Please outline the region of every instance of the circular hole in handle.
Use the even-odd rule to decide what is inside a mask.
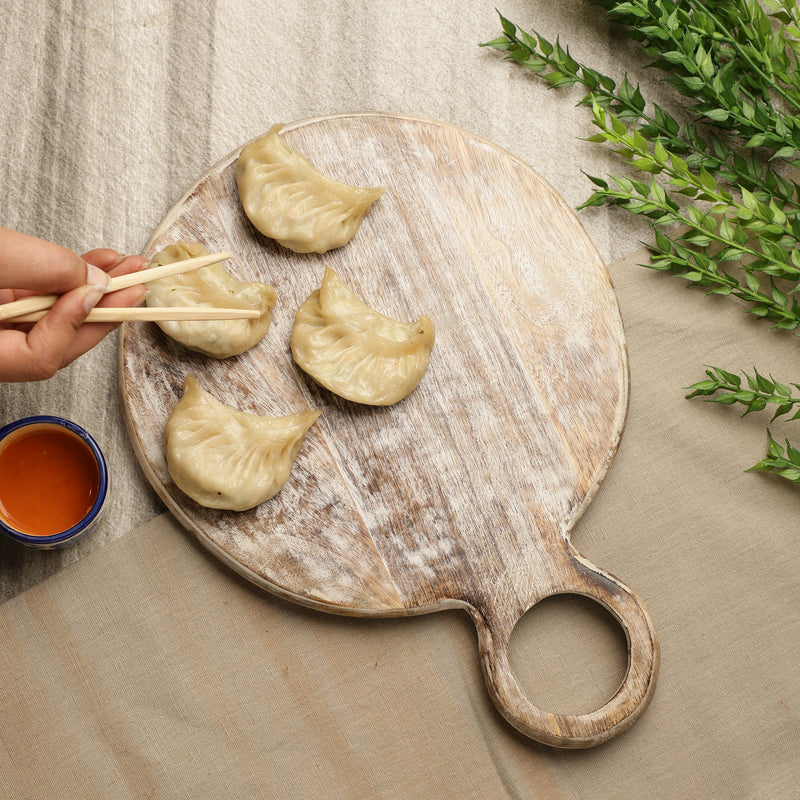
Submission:
[[[559,594],[548,597],[536,604],[524,614],[512,631],[509,648],[510,667],[523,693],[542,710],[562,714],[585,714],[603,706],[614,694],[624,679],[628,665],[627,638],[619,623],[605,607],[591,598],[576,594]]]

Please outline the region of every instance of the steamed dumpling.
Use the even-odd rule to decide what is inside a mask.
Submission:
[[[260,317],[243,319],[188,321],[166,321],[157,323],[165,333],[191,350],[216,358],[224,358],[240,354],[254,345],[265,336],[269,328],[276,297],[275,289],[266,283],[241,281],[232,276],[220,263],[149,282],[146,303],[148,307],[179,306],[210,306],[259,310]],[[180,241],[161,250],[153,259],[150,265],[158,266],[210,254],[203,244]]]
[[[301,253],[312,252],[323,253],[346,244],[352,239],[373,202],[383,194],[384,188],[360,188],[336,181],[323,175],[304,157],[287,146],[278,134],[283,125],[273,125],[266,135],[244,146],[236,164],[236,180],[241,201],[248,218],[259,231],[291,250]]]
[[[237,410],[222,403],[201,387],[192,375],[187,375],[183,385],[183,394],[168,419],[165,434],[165,447],[168,470],[178,488],[201,505],[212,508],[242,511],[255,507],[276,495],[288,480],[291,469],[307,431],[320,415],[320,411],[305,411],[281,417],[261,416]]]
[[[428,316],[421,316],[417,322],[403,323],[378,313],[358,298],[332,269],[326,268],[320,289],[310,295],[297,312],[291,335],[291,350],[296,363],[319,383],[334,393],[354,402],[373,405],[389,405],[397,402],[413,391],[425,374],[434,340],[434,327]]]

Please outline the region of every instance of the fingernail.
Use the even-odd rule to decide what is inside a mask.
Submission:
[[[89,284],[86,289],[83,300],[83,307],[87,314],[93,309],[104,295],[106,291],[106,287],[95,284]]]
[[[87,284],[94,289],[101,289],[101,295],[109,288],[110,278],[106,272],[93,265],[89,264],[87,267]]]

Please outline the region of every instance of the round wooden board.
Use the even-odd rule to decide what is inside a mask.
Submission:
[[[614,292],[601,258],[566,202],[531,168],[493,144],[452,126],[414,118],[362,112],[307,120],[285,126],[282,137],[326,174],[353,185],[386,187],[350,244],[324,255],[291,253],[256,232],[242,212],[234,176],[237,150],[202,176],[165,218],[147,247],[147,257],[178,239],[201,242],[212,252],[232,252],[227,268],[242,279],[271,282],[279,297],[266,339],[241,356],[219,361],[192,353],[168,338],[153,324],[126,324],[120,339],[120,382],[129,433],[147,478],[176,517],[222,560],[263,588],[308,606],[350,615],[408,615],[455,607],[465,608],[476,623],[486,684],[500,712],[516,727],[538,741],[569,748],[594,745],[627,728],[647,705],[655,682],[659,650],[650,617],[638,597],[614,577],[589,564],[569,543],[569,532],[600,485],[619,444],[628,407],[628,375],[624,334]],[[203,509],[175,488],[166,468],[162,434],[187,372],[223,403],[252,413],[280,415],[311,407],[324,411],[307,436],[287,484],[275,498],[246,513]],[[359,406],[324,391],[294,365],[288,344],[295,311],[317,286],[328,263],[368,305],[406,321],[427,313],[437,328],[428,371],[418,388],[402,402],[386,408]],[[629,669],[618,692],[596,713],[555,715],[537,708],[521,693],[508,664],[508,643],[515,623],[537,600],[564,591],[595,597],[617,617],[629,640]]]

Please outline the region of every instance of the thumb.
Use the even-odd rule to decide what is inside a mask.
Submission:
[[[27,343],[30,354],[32,371],[42,380],[51,377],[60,369],[70,362],[67,356],[76,333],[84,322],[88,313],[99,301],[108,289],[110,278],[105,272],[88,264],[87,284],[63,294],[43,318],[36,323],[27,334]]]

